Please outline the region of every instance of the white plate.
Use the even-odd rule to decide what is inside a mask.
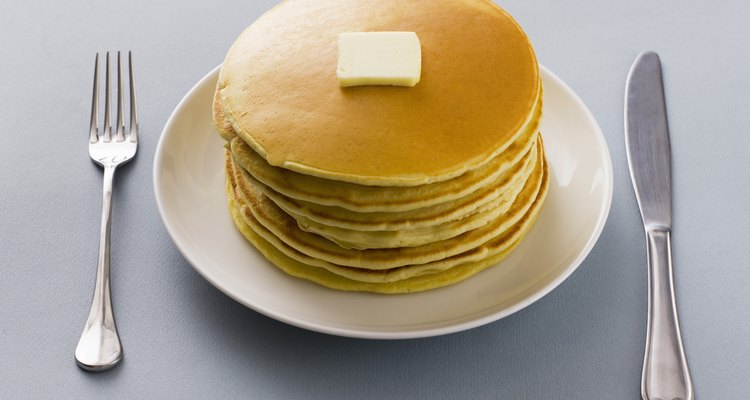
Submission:
[[[264,259],[236,230],[229,216],[225,197],[223,167],[223,143],[212,127],[211,105],[218,73],[218,67],[200,81],[181,101],[166,124],[156,151],[153,175],[156,198],[163,223],[180,251],[198,272],[216,287],[239,302],[272,318],[307,329],[337,335],[380,339],[425,337],[460,331],[497,320],[524,308],[551,291],[572,273],[589,253],[601,233],[610,208],[612,193],[612,166],[606,143],[596,122],[584,104],[557,76],[542,68],[545,91],[544,116],[541,128],[552,173],[549,194],[535,225],[522,243],[501,263],[455,285],[421,293],[401,295],[384,295],[336,291],[286,275]]]

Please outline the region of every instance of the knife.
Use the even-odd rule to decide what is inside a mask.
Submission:
[[[694,393],[680,332],[675,299],[671,253],[671,162],[670,145],[660,59],[655,52],[644,52],[637,57],[629,72],[626,85],[625,108],[625,135],[628,164],[647,239],[648,287],[648,320],[645,352],[641,385],[641,395],[643,400],[694,400]]]

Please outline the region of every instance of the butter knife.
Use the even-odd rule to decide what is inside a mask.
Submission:
[[[647,239],[648,287],[648,320],[645,352],[641,385],[641,395],[644,400],[694,400],[694,392],[680,333],[675,297],[671,253],[671,162],[670,145],[660,59],[655,52],[644,52],[637,57],[631,68],[627,79],[625,102],[625,133],[627,156],[631,176]]]

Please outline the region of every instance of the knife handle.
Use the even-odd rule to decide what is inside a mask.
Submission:
[[[657,228],[646,230],[649,278],[648,301],[648,319],[646,343],[641,389],[643,400],[694,400],[693,388],[680,333],[674,291],[673,273],[671,257],[671,233],[669,229]]]

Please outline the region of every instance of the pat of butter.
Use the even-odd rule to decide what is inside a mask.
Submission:
[[[421,45],[415,32],[352,32],[350,33],[340,33],[338,37],[338,57],[337,76],[341,87],[371,85],[414,86],[419,82],[421,74]]]

